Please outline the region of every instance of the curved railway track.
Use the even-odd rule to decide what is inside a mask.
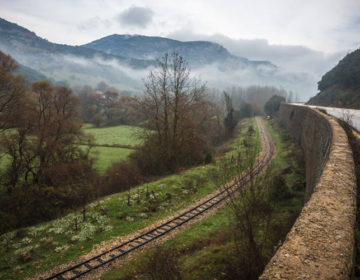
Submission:
[[[69,267],[45,279],[53,279],[66,280],[78,278],[123,256],[152,241],[166,234],[193,219],[217,205],[249,182],[250,178],[249,172],[240,179],[236,179],[236,183],[231,184],[208,199],[202,202],[182,213],[170,219],[164,223],[144,233],[139,235],[134,238],[112,248],[90,258]],[[263,144],[263,152],[261,157],[259,158],[251,169],[254,175],[261,173],[271,160],[274,153],[274,146],[271,137],[267,131],[263,122],[259,117],[257,121]]]

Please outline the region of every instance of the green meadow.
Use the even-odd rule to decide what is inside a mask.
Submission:
[[[126,161],[128,157],[133,151],[134,148],[142,143],[139,135],[142,131],[142,128],[131,126],[127,126],[123,125],[110,127],[96,128],[89,125],[85,125],[84,130],[85,134],[91,134],[94,138],[94,147],[91,148],[90,156],[95,159],[94,167],[100,175],[103,175],[112,164],[119,162]],[[86,145],[81,145],[82,149],[86,149]]]
[[[101,175],[105,173],[108,168],[113,164],[119,162],[126,161],[128,157],[133,151],[133,149],[122,148],[118,147],[112,147],[94,146],[96,147],[92,147],[90,153],[90,157],[94,159],[94,167],[97,171]],[[82,149],[88,148],[84,145],[80,145]]]
[[[134,148],[142,143],[138,136],[142,132],[141,128],[133,126],[128,126],[124,125],[108,127],[96,128],[89,125],[84,126],[84,133],[93,135],[95,139],[95,143],[98,145],[109,146],[121,146],[130,148]]]

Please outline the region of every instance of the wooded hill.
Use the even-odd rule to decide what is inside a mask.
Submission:
[[[358,49],[348,54],[332,69],[324,75],[318,83],[318,88],[320,91],[317,95],[309,100],[309,104],[317,105],[341,107],[360,109],[360,49]]]

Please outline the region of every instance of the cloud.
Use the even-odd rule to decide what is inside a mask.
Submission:
[[[182,0],[180,5],[178,1],[142,0],[65,0],[61,1],[51,0],[32,0],[30,5],[24,0],[1,0],[1,17],[19,24],[30,29],[50,41],[69,44],[83,44],[114,33],[140,33],[144,35],[163,36],[179,29],[187,28],[198,34],[205,34],[210,35],[219,33],[235,39],[245,39],[266,38],[270,44],[285,45],[301,45],[328,52],[345,51],[358,47],[360,43],[358,35],[360,31],[359,16],[360,0],[274,0],[270,1],[262,0],[230,0],[226,1],[214,0]],[[101,23],[101,19],[113,22],[111,26]],[[122,24],[120,31],[118,23]]]
[[[273,71],[269,71],[269,69],[262,69],[262,67],[237,69],[230,71],[223,71],[221,65],[214,63],[198,68],[192,69],[192,74],[206,82],[208,87],[223,90],[233,87],[263,86],[272,86],[284,89],[288,91],[292,91],[299,97],[299,101],[306,101],[316,93],[316,81],[313,76],[303,73],[295,73],[279,70]]]
[[[145,28],[146,27],[152,22],[154,13],[151,9],[142,7],[137,7],[133,6],[125,10],[118,15],[118,19],[120,23],[128,26],[132,26]]]
[[[306,73],[312,76],[312,79],[316,82],[328,71],[337,64],[340,59],[346,55],[346,51],[342,51],[331,53],[326,53],[314,50],[305,46],[297,45],[281,45],[271,44],[265,39],[233,39],[222,34],[207,35],[201,34],[196,34],[186,29],[184,29],[168,34],[168,37],[175,39],[184,41],[201,40],[213,41],[222,45],[230,51],[234,55],[247,58],[253,60],[264,60],[269,61],[278,66],[282,72],[290,72],[300,74]]]
[[[86,31],[84,32],[90,31],[94,29],[98,29],[103,28],[103,27],[108,28],[112,26],[112,22],[111,21],[106,19],[102,19],[97,16],[95,17],[93,17],[81,23],[77,26],[80,31]]]

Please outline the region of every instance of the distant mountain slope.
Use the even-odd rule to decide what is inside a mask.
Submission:
[[[269,62],[265,61],[249,61],[248,59],[241,57],[237,57],[229,53],[228,50],[219,44],[207,41],[196,41],[184,42],[161,37],[155,37],[136,35],[119,35],[115,34],[97,40],[82,46],[101,51],[110,54],[134,58],[141,59],[159,59],[166,53],[172,54],[171,53],[176,52],[180,54],[194,66],[201,66],[217,62],[228,62],[232,61],[232,63],[256,66],[263,65],[271,67],[276,67]]]
[[[14,74],[24,76],[28,81],[32,83],[33,82],[45,80],[49,80],[46,76],[31,68],[18,63],[18,67],[17,68],[14,72]]]
[[[332,69],[324,75],[318,83],[318,88],[320,91],[317,95],[309,100],[309,104],[317,105],[341,107],[360,109],[360,49],[359,49],[347,55]]]
[[[155,61],[145,60],[123,57],[107,54],[100,51],[78,46],[72,46],[53,43],[39,37],[34,33],[16,24],[12,23],[0,18],[0,50],[10,55],[21,64],[31,68],[44,75],[55,80],[68,82],[71,85],[94,85],[101,81],[105,81],[110,84],[132,88],[138,83],[126,74],[126,69],[145,69],[150,66],[154,65]]]
[[[310,76],[302,73],[289,73],[283,71],[269,61],[251,61],[246,58],[234,56],[230,52],[220,45],[215,43],[204,41],[182,42],[170,39],[158,37],[119,35],[111,35],[82,46],[72,46],[52,43],[45,39],[39,37],[33,32],[16,24],[0,18],[0,50],[10,55],[21,64],[31,68],[47,77],[51,80],[62,81],[72,86],[82,86],[86,85],[95,86],[102,81],[123,91],[134,92],[141,92],[143,88],[142,80],[156,64],[155,59],[162,57],[165,52],[171,53],[175,50],[189,62],[192,74],[207,82],[208,87],[223,89],[236,85],[242,86],[261,85],[278,86],[298,92],[302,91],[305,87],[312,88],[314,84]]]
[[[140,67],[141,68],[152,64],[145,60],[140,60],[126,57],[116,56],[91,49],[83,47],[52,43],[45,39],[40,38],[33,32],[14,23],[12,23],[0,18],[0,45],[4,46],[8,51],[20,54],[26,51],[27,55],[51,55],[58,54],[78,56],[84,58],[92,58],[96,56],[103,59],[108,60],[114,59],[120,62],[125,63],[134,68]]]

